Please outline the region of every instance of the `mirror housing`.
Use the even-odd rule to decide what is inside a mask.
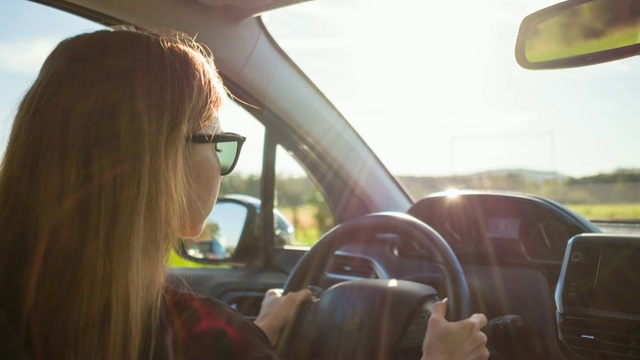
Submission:
[[[527,69],[554,69],[578,67],[602,63],[629,57],[640,54],[640,2],[632,0],[569,0],[548,7],[529,15],[522,21],[518,34],[515,51],[516,59],[519,65]]]

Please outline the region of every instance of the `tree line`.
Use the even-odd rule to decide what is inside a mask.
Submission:
[[[426,176],[398,176],[400,181],[414,198],[418,199],[433,193],[453,188],[462,189],[513,191],[545,197],[562,203],[581,204],[608,203],[640,203],[640,169],[621,169],[611,172],[582,177],[569,177],[557,173],[522,170],[510,170],[490,171],[466,175],[432,177]],[[322,195],[306,177],[278,178],[276,201],[279,208],[295,209],[307,205],[320,207],[324,204]],[[239,193],[260,197],[260,178],[256,176],[233,175],[226,177],[221,186],[220,195]],[[320,217],[326,216],[327,209],[322,209]]]

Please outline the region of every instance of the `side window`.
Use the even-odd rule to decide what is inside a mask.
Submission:
[[[282,146],[278,145],[276,152],[276,208],[275,212],[276,232],[276,246],[289,245],[299,245],[310,246],[319,240],[320,236],[332,227],[335,221],[321,193],[309,178],[304,170],[300,165]]]
[[[44,60],[53,49],[62,40],[73,35],[105,28],[101,25],[87,20],[40,4],[22,0],[1,0],[0,6],[0,154],[4,153],[11,127],[19,102],[26,91],[35,79]]]

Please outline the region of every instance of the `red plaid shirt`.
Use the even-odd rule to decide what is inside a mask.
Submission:
[[[212,359],[216,360],[225,359],[241,360],[246,359],[274,360],[278,358],[263,331],[252,322],[246,319],[239,313],[220,301],[206,297],[167,288],[162,314],[161,329],[158,334],[153,358],[161,360]]]

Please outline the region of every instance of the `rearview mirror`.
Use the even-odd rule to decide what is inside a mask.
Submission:
[[[611,61],[636,55],[640,52],[640,1],[631,0],[569,0],[546,8],[527,16],[521,23],[516,44],[516,59],[519,65],[528,69],[553,69],[586,66]]]

